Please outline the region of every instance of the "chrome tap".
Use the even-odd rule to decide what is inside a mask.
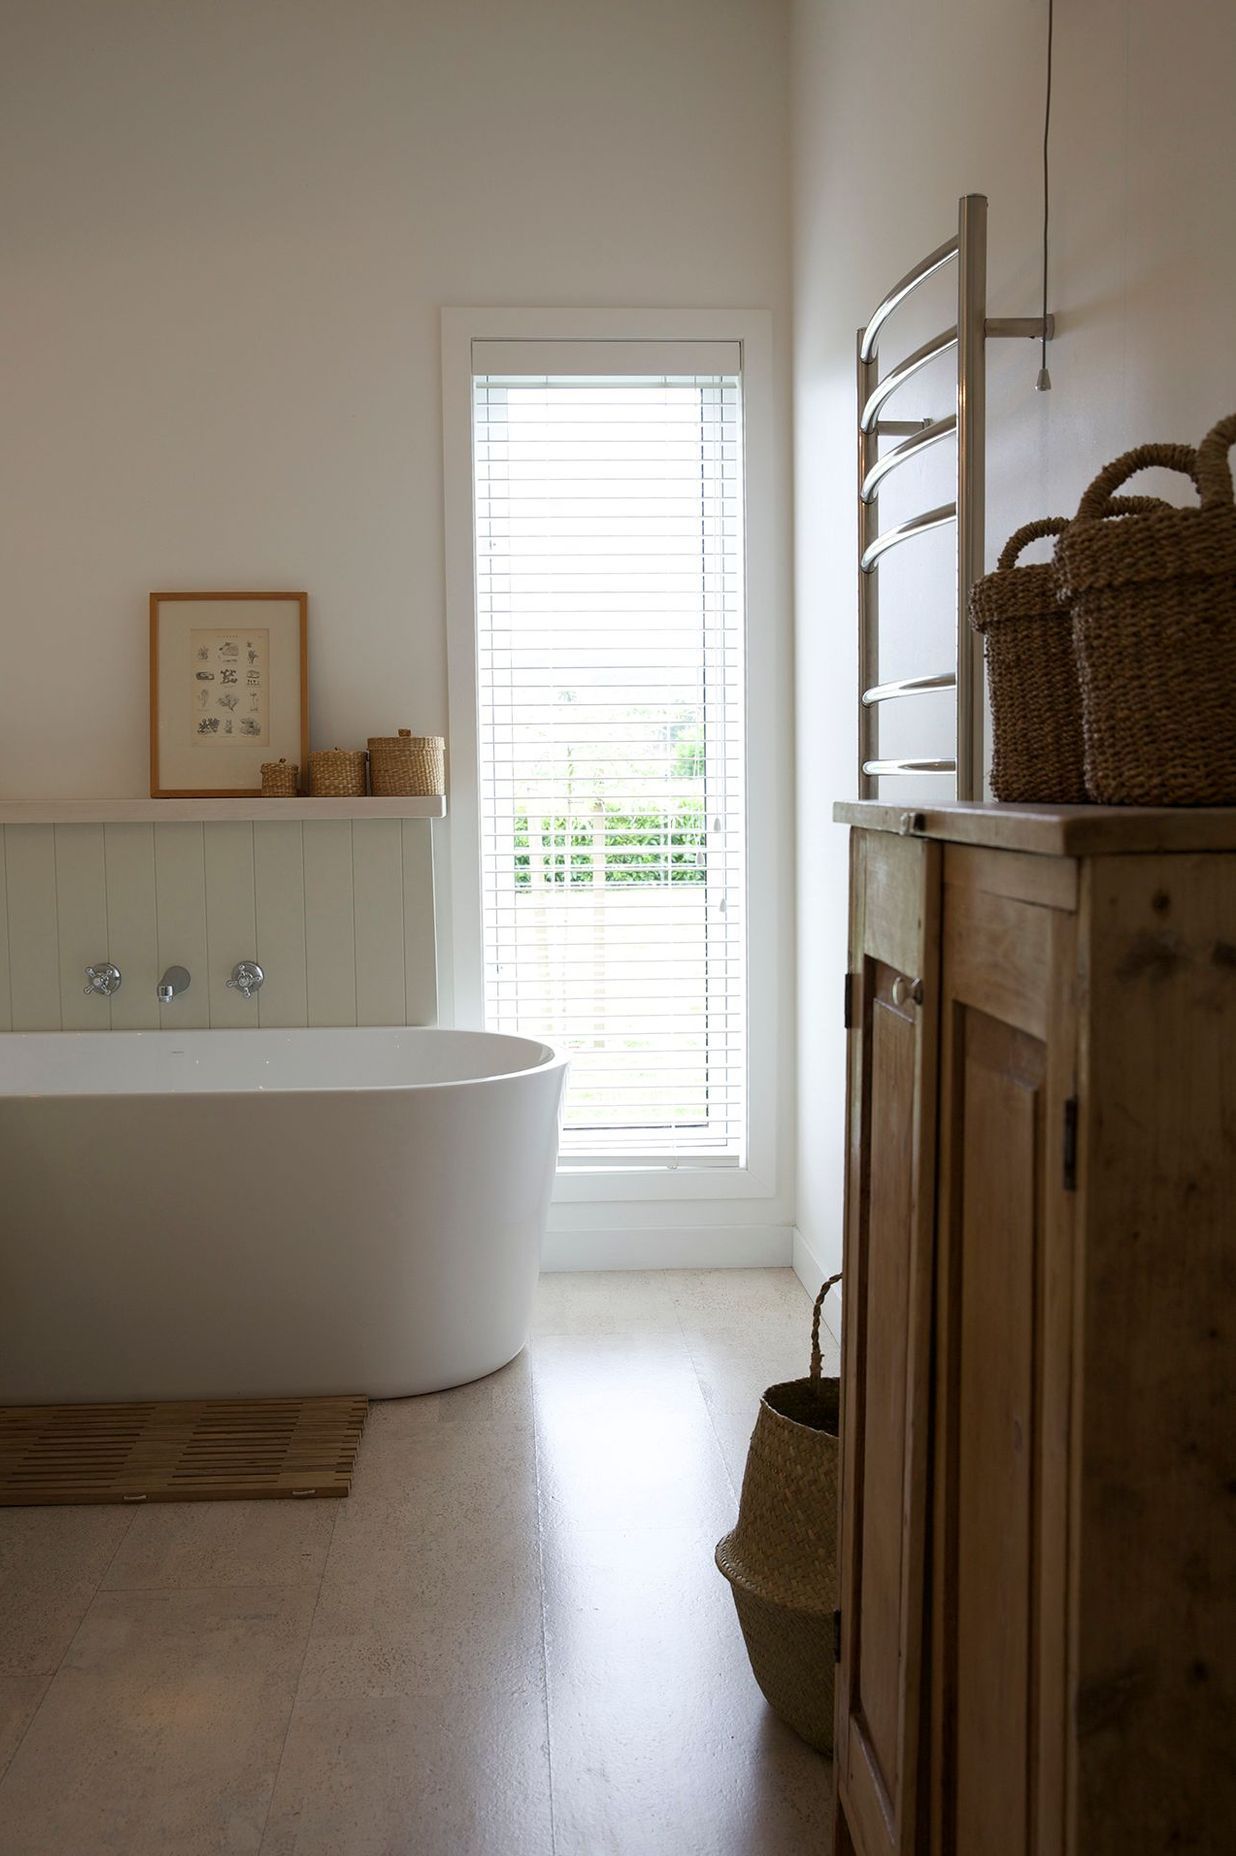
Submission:
[[[161,1005],[170,1004],[175,997],[188,989],[190,982],[190,974],[183,966],[172,966],[166,970],[157,988],[157,997]]]
[[[122,976],[119,968],[109,962],[105,962],[85,967],[87,984],[84,990],[85,996],[96,995],[109,997],[119,990],[122,983]]]
[[[227,983],[228,988],[236,990],[248,1001],[262,988],[265,975],[262,967],[255,961],[242,961],[235,966],[231,977]]]

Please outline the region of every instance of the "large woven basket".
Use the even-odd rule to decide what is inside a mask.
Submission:
[[[822,1375],[819,1328],[823,1298],[840,1277],[826,1281],[814,1305],[810,1377],[770,1386],[762,1398],[747,1458],[736,1527],[716,1545],[716,1565],[730,1583],[753,1674],[772,1710],[816,1750],[830,1754],[833,1747],[834,1679],[834,1615],[836,1600],[839,1381]]]
[[[375,795],[400,796],[430,796],[445,794],[445,742],[442,736],[423,737],[413,736],[409,730],[400,730],[396,737],[376,737],[369,740],[372,790]]]
[[[1087,792],[1092,800],[1108,804],[1217,805],[1236,803],[1236,516],[1227,450],[1236,439],[1236,414],[1214,426],[1196,452],[1186,445],[1154,444],[1136,447],[1107,466],[1087,489],[1056,550],[1060,596],[1071,607],[1082,700]],[[1101,519],[1111,492],[1137,471],[1157,464],[1191,475],[1200,491],[1200,506],[1152,510],[1112,526]]]
[[[1062,516],[1030,521],[1015,531],[1000,553],[996,569],[975,583],[970,596],[970,623],[984,638],[993,735],[991,786],[996,800],[1026,803],[1082,803],[1086,798],[1081,700],[1070,614],[1058,597],[1055,567],[1051,562],[1017,566],[1021,551],[1039,538],[1062,535],[1069,523]],[[1106,505],[1105,516],[1121,516],[1167,506],[1153,498],[1114,498]]]
[[[362,750],[344,750],[336,748],[311,753],[309,759],[310,792],[313,797],[363,797],[366,790],[366,753]]]

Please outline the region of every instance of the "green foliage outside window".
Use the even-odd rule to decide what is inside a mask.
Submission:
[[[705,823],[702,803],[697,799],[683,799],[662,810],[633,812],[608,804],[584,815],[536,817],[521,811],[515,818],[515,887],[618,885],[705,883]]]

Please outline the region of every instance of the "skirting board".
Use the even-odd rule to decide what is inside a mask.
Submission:
[[[546,1234],[542,1258],[542,1273],[572,1271],[788,1267],[792,1263],[794,1232],[789,1225],[757,1225],[729,1227],[705,1225],[696,1227],[585,1229],[556,1229]]]
[[[826,1270],[800,1231],[796,1227],[792,1234],[792,1266],[807,1293],[814,1301],[827,1277],[836,1273],[836,1267]],[[826,1298],[821,1317],[835,1339],[839,1340],[841,1325],[841,1284]]]

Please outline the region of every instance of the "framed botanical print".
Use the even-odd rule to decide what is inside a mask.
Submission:
[[[150,736],[152,797],[241,797],[261,795],[261,762],[283,758],[308,767],[307,593],[299,592],[159,592],[150,595]]]

